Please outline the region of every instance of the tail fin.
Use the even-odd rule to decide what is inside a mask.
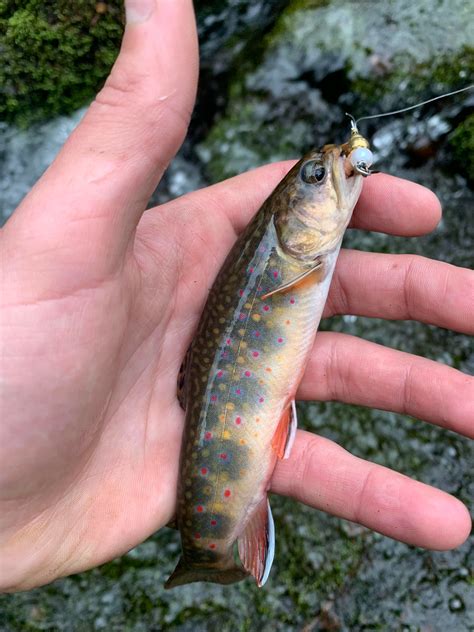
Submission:
[[[211,582],[223,584],[231,584],[242,580],[247,577],[249,573],[245,569],[241,568],[234,564],[228,567],[194,566],[187,562],[181,557],[174,571],[163,586],[168,589],[189,583],[200,581]]]

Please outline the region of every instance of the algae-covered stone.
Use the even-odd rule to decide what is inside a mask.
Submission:
[[[474,182],[474,114],[470,114],[462,123],[461,122],[451,136],[450,141],[458,164],[464,173]]]

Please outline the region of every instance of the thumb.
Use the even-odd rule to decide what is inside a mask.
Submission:
[[[120,53],[105,85],[51,166],[23,202],[6,227],[6,233],[15,233],[16,239],[21,238],[23,254],[29,245],[43,252],[54,251],[58,255],[58,236],[65,248],[60,248],[61,255],[72,259],[83,274],[89,265],[96,274],[113,272],[121,261],[143,211],[164,170],[184,139],[195,99],[198,69],[197,39],[192,0],[126,0],[127,23]]]

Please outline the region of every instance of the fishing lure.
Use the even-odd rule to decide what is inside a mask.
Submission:
[[[342,146],[330,145],[309,152],[293,167],[265,202],[232,248],[212,287],[195,336],[183,366],[179,399],[186,413],[181,459],[176,522],[181,534],[182,554],[178,565],[164,586],[168,588],[196,581],[207,581],[228,584],[252,575],[260,587],[268,578],[274,555],[274,526],[267,493],[273,471],[278,459],[288,458],[296,432],[297,421],[295,396],[314,342],[344,234],[362,189],[362,179],[372,173],[373,156],[368,141],[358,130],[356,121],[352,116],[350,139]]]

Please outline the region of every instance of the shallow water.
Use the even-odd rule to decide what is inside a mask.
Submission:
[[[357,114],[398,107],[425,95],[429,84],[435,93],[455,87],[456,76],[462,83],[463,63],[455,70],[466,44],[473,45],[463,1],[393,1],[380,10],[380,2],[250,2],[230,0],[219,3],[201,3],[200,32],[202,40],[203,70],[199,102],[189,138],[154,197],[159,202],[269,160],[297,156],[313,144],[343,139],[348,130],[343,111],[350,106]],[[123,557],[105,566],[27,593],[0,598],[0,630],[216,630],[385,630],[462,631],[474,628],[473,540],[446,554],[418,550],[282,498],[272,498],[277,534],[276,560],[268,584],[261,591],[249,582],[233,586],[191,585],[166,593],[161,587],[178,557],[179,537],[166,528]],[[473,268],[474,224],[472,213],[474,196],[453,157],[449,134],[472,107],[472,97],[466,95],[396,119],[380,120],[363,128],[372,138],[380,169],[427,185],[439,195],[445,209],[442,223],[431,235],[413,240],[351,230],[344,241],[347,247],[394,253],[410,252]],[[356,455],[381,463],[444,489],[471,504],[474,496],[473,450],[466,439],[401,415],[332,403],[312,403],[299,406],[300,425],[336,441]],[[0,166],[4,175],[0,198],[0,210],[6,217],[54,156],[81,114],[38,125],[23,134],[7,126],[0,127]],[[474,349],[467,336],[413,322],[391,322],[350,316],[326,320],[322,327],[352,334],[449,364],[468,373],[474,373]],[[451,60],[452,73],[441,80],[437,73],[443,59]]]

